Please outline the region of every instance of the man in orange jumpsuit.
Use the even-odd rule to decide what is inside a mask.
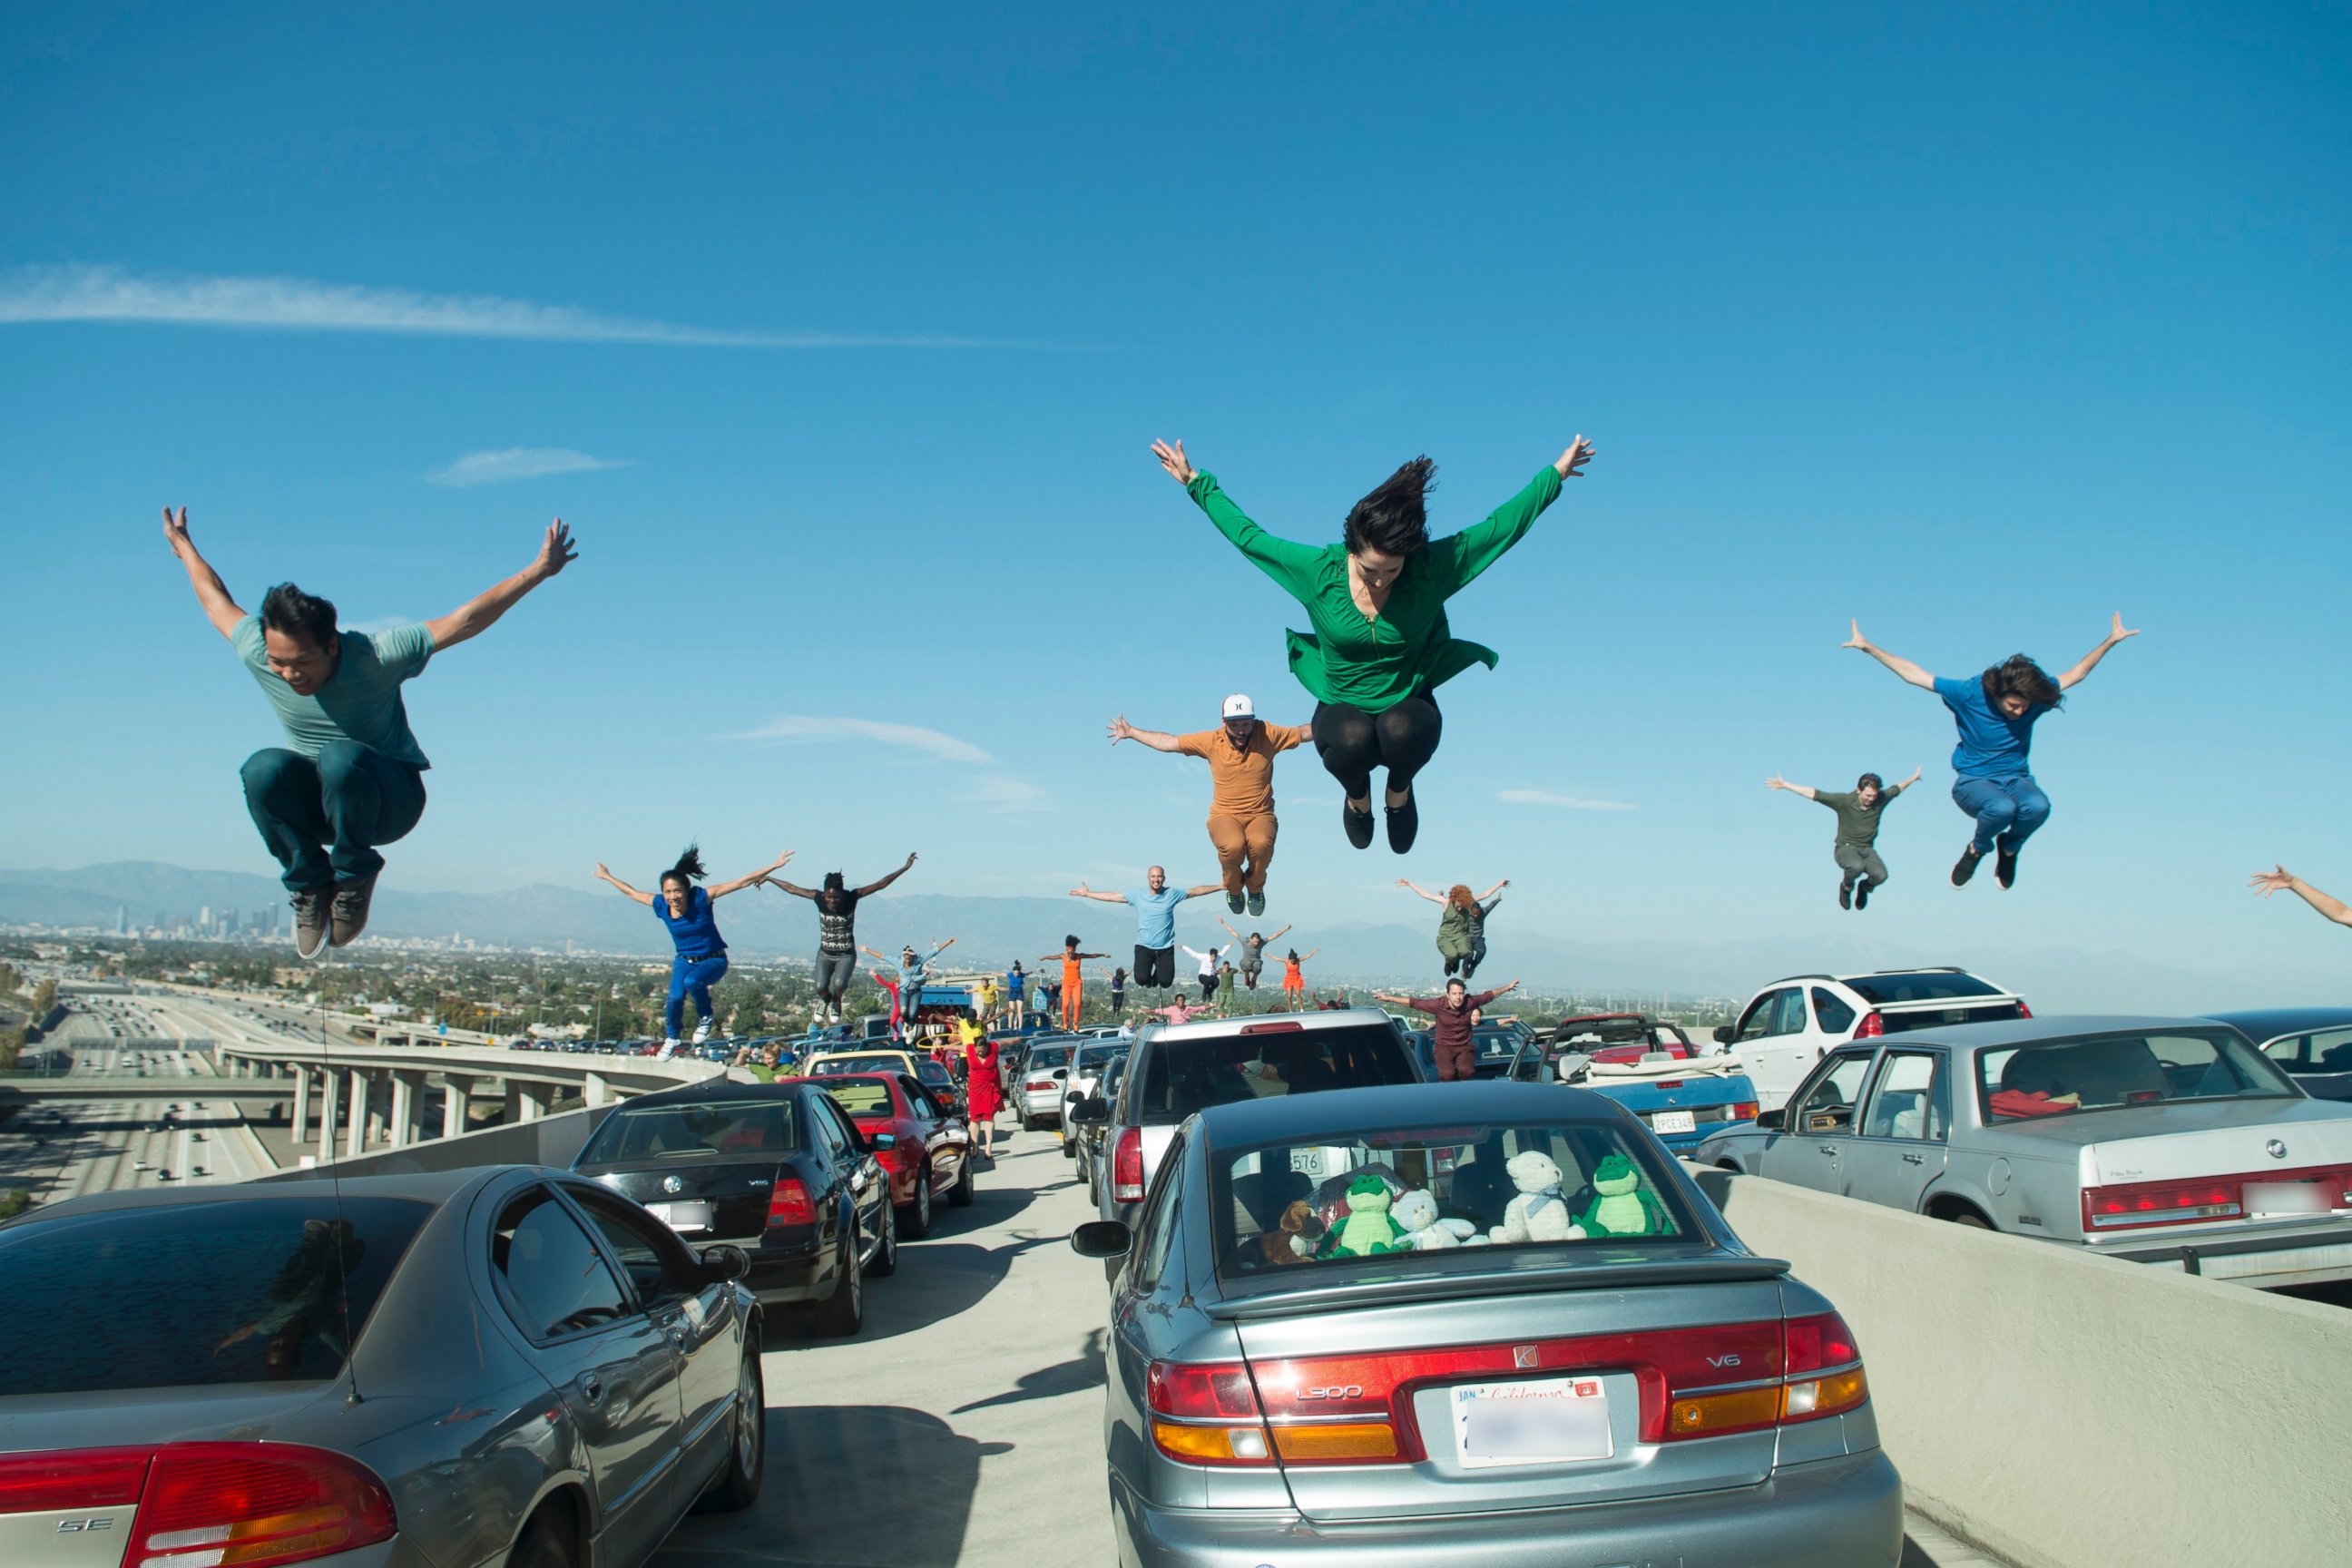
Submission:
[[[1213,797],[1207,829],[1220,858],[1228,909],[1235,914],[1261,915],[1265,907],[1265,884],[1278,830],[1272,784],[1275,756],[1309,739],[1308,727],[1271,724],[1257,719],[1251,698],[1236,693],[1224,699],[1221,729],[1178,734],[1136,729],[1120,715],[1108,727],[1111,742],[1132,739],[1153,750],[1204,759],[1212,772]]]

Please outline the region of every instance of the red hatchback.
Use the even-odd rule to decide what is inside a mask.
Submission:
[[[894,1146],[877,1152],[877,1157],[887,1173],[899,1236],[919,1240],[930,1231],[934,1201],[940,1199],[959,1207],[972,1203],[975,1178],[970,1159],[971,1135],[968,1122],[932,1089],[906,1073],[871,1073],[824,1078],[818,1080],[866,1135],[888,1132],[896,1138]]]

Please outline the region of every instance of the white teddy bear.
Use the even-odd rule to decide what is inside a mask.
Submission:
[[[1416,1250],[1431,1250],[1485,1244],[1487,1238],[1476,1235],[1475,1225],[1461,1219],[1439,1218],[1437,1200],[1427,1191],[1418,1190],[1406,1193],[1391,1208],[1389,1215],[1404,1231],[1397,1246]]]
[[[1519,1193],[1507,1205],[1503,1224],[1490,1230],[1490,1238],[1496,1243],[1525,1243],[1583,1239],[1588,1233],[1571,1220],[1568,1203],[1559,1187],[1562,1173],[1555,1162],[1538,1151],[1527,1150],[1510,1158],[1504,1168]]]

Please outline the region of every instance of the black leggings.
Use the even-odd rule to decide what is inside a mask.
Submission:
[[[1389,789],[1402,790],[1434,754],[1442,736],[1442,716],[1432,697],[1409,697],[1375,716],[1348,704],[1318,703],[1311,721],[1312,739],[1325,767],[1340,784],[1349,800],[1367,798],[1371,791],[1370,772],[1376,766],[1387,769]]]

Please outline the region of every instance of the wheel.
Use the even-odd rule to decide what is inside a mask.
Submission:
[[[898,1260],[898,1231],[895,1208],[886,1203],[881,1209],[882,1236],[872,1261],[866,1266],[866,1272],[875,1278],[886,1278],[895,1273]]]
[[[928,1167],[918,1174],[915,1200],[902,1211],[904,1217],[898,1221],[898,1229],[908,1239],[921,1239],[929,1235],[932,1223],[932,1200],[930,1173]]]
[[[1986,1218],[1972,1211],[1958,1211],[1949,1216],[1952,1222],[1964,1226],[1990,1231],[1996,1228]]]
[[[835,1289],[815,1310],[815,1326],[820,1334],[835,1337],[854,1336],[862,1326],[863,1310],[862,1271],[858,1266],[856,1238],[854,1233],[845,1246],[841,1268]]]
[[[748,1344],[740,1366],[727,1468],[696,1503],[698,1512],[740,1511],[757,1500],[764,1472],[764,1389],[757,1342]]]
[[[550,1509],[534,1518],[525,1529],[508,1560],[508,1568],[576,1568],[579,1555],[568,1531],[553,1520],[557,1510]]]
[[[971,1155],[968,1152],[961,1166],[958,1183],[950,1190],[949,1200],[951,1206],[964,1207],[971,1205],[975,1197],[975,1177]]]
[[[1065,1133],[1059,1141],[1061,1145],[1061,1152],[1066,1159],[1075,1160],[1076,1153],[1076,1142],[1069,1137],[1065,1129]]]

